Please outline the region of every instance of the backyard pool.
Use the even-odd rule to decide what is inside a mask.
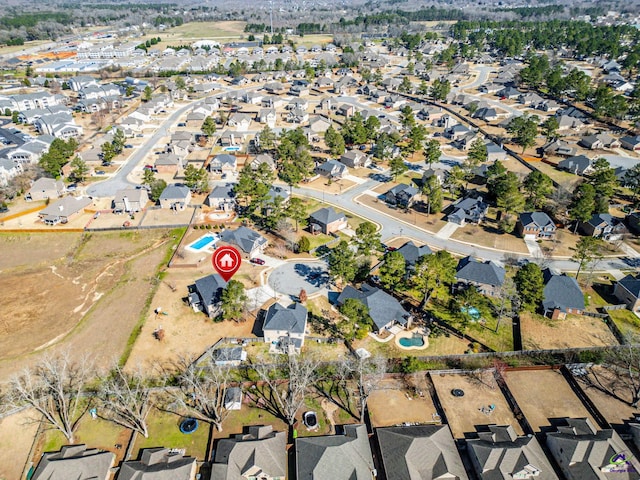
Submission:
[[[197,240],[186,247],[187,249],[192,251],[199,252],[215,244],[218,240],[218,236],[211,233],[207,233],[201,237]]]
[[[239,146],[227,146],[229,147],[225,147],[223,150],[228,152],[231,151],[239,151],[241,147]]]
[[[423,335],[419,334],[413,334],[413,336],[400,338],[398,341],[399,344],[404,347],[421,347],[425,345],[424,338],[423,340]]]

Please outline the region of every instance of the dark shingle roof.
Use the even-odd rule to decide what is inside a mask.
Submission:
[[[414,265],[420,257],[431,254],[432,252],[428,245],[424,245],[419,247],[415,245],[412,241],[408,241],[397,250],[404,258],[406,263],[409,265]]]
[[[545,283],[543,294],[543,307],[546,311],[558,309],[564,312],[568,309],[584,310],[585,306],[584,295],[579,286],[575,278],[564,275],[556,275],[548,269],[542,270]]]
[[[335,221],[345,219],[345,214],[337,212],[331,207],[325,207],[311,214],[310,217],[311,221],[320,224],[327,225]]]
[[[632,275],[628,275],[621,279],[618,283],[636,297],[640,297],[640,277],[637,278]]]
[[[80,479],[107,478],[110,469],[115,459],[115,455],[111,452],[103,452],[96,449],[87,449],[86,445],[71,445],[69,446],[63,446],[59,452],[52,452],[44,453],[38,465],[31,478],[34,480],[59,480]]]
[[[369,315],[379,331],[390,323],[394,321],[402,325],[407,325],[409,314],[394,297],[379,289],[366,284],[363,284],[360,291],[348,285],[341,293],[337,300],[338,305],[342,305],[347,298],[354,298],[360,300],[368,309]]]
[[[543,228],[551,225],[555,225],[550,217],[546,213],[542,212],[526,212],[520,214],[520,222],[524,225],[529,225],[533,224],[540,228]]]
[[[264,323],[263,331],[271,330],[278,331],[285,331],[292,333],[302,334],[305,332],[307,319],[307,309],[299,303],[295,303],[286,308],[276,302],[268,309]]]
[[[247,227],[242,226],[234,230],[226,230],[222,232],[221,239],[225,242],[237,245],[246,253],[251,253],[255,248],[267,243],[267,239],[253,230]]]
[[[195,289],[199,295],[204,305],[214,305],[219,301],[222,289],[226,287],[227,283],[219,274],[212,274],[196,280],[194,284],[195,285]]]
[[[505,276],[505,269],[490,261],[484,262],[479,261],[471,257],[467,257],[459,261],[457,268],[456,278],[459,280],[474,282],[495,286],[499,286],[503,284]]]

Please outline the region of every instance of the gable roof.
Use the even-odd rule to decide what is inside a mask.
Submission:
[[[227,282],[218,274],[212,274],[201,278],[194,281],[194,286],[202,301],[205,306],[217,304],[220,299],[221,291],[227,286]]]
[[[273,432],[271,426],[255,426],[249,428],[249,433],[237,435],[233,438],[223,439],[218,442],[215,452],[215,458],[212,467],[212,478],[223,480],[239,480],[247,477],[246,473],[257,467],[262,472],[266,473],[271,478],[284,478],[287,470],[286,437],[286,432]]]
[[[126,461],[122,463],[118,476],[118,480],[191,480],[195,472],[196,464],[196,459],[192,457],[186,457],[181,454],[171,452],[166,448],[156,448],[144,449],[140,460],[130,461]]]
[[[338,305],[342,305],[348,298],[354,298],[362,302],[368,309],[368,313],[379,331],[384,328],[390,323],[394,321],[402,325],[406,325],[410,315],[395,298],[383,291],[367,284],[363,284],[360,291],[349,285],[342,291],[337,300]]]
[[[251,253],[254,249],[267,243],[267,239],[255,231],[245,226],[242,226],[234,230],[224,230],[221,234],[221,238],[224,242],[236,244],[246,253]]]
[[[369,441],[365,425],[347,425],[343,428],[346,434],[315,437],[297,438],[295,443],[296,453],[297,480],[327,479],[336,480],[371,480],[374,467]]]
[[[162,192],[159,198],[161,200],[172,200],[176,199],[181,200],[187,198],[190,193],[189,188],[183,185],[171,184],[166,187]]]
[[[503,284],[505,276],[505,269],[491,261],[482,262],[469,256],[460,260],[457,267],[456,279],[494,286],[499,286]]]
[[[632,275],[628,275],[617,282],[627,290],[638,299],[640,296],[640,277],[635,277]]]
[[[315,223],[326,225],[330,224],[336,221],[342,220],[346,220],[346,217],[344,213],[340,213],[335,211],[333,207],[326,207],[312,213],[310,216],[310,220]]]
[[[236,184],[231,183],[223,185],[216,185],[210,193],[209,192],[208,198],[218,198],[229,199],[235,197],[234,190]]]
[[[274,303],[267,311],[263,327],[263,331],[286,331],[290,333],[301,334],[305,333],[307,318],[307,309],[299,303],[294,303],[288,307],[284,307],[278,303]]]
[[[431,254],[432,252],[428,245],[423,245],[419,247],[414,244],[413,241],[408,241],[397,250],[405,259],[405,263],[411,266],[417,262],[420,257]]]
[[[401,183],[391,188],[385,195],[391,194],[395,197],[401,196],[409,198],[412,198],[419,193],[419,190],[415,187],[411,185]]]
[[[387,480],[427,480],[443,478],[455,478],[459,480],[467,480],[468,478],[449,429],[446,425],[424,425],[418,426],[378,428],[376,432]]]
[[[32,480],[45,480],[94,479],[99,480],[108,478],[110,471],[115,459],[115,453],[93,449],[87,449],[86,445],[82,444],[80,445],[74,445],[64,446],[57,452],[48,452],[43,454],[39,463],[32,476]]]
[[[523,226],[528,226],[532,224],[541,229],[550,226],[555,226],[551,218],[544,212],[537,211],[535,212],[527,212],[521,213],[519,219]]]
[[[567,158],[558,162],[558,167],[577,173],[582,173],[590,167],[592,163],[591,159],[584,155],[580,155]]]
[[[556,275],[548,268],[542,271],[545,284],[543,295],[543,307],[545,311],[558,309],[564,312],[570,309],[584,310],[585,306],[584,295],[579,286],[575,278],[564,275]]]
[[[39,212],[39,216],[47,216],[56,217],[69,216],[80,211],[92,204],[92,199],[89,197],[64,197],[59,200],[51,204]]]

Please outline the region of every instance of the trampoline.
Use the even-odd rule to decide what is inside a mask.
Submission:
[[[462,389],[456,388],[451,390],[451,394],[455,397],[462,397],[464,396],[464,392]]]
[[[199,425],[197,420],[193,418],[185,418],[180,424],[180,429],[181,433],[186,434],[190,434],[196,431],[197,430]]]

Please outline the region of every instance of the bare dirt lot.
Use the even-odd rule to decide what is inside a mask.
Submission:
[[[572,348],[584,347],[614,345],[618,343],[606,324],[600,319],[592,317],[572,315],[568,315],[565,320],[552,320],[536,315],[525,313],[521,316],[521,325],[524,350],[537,349]]]
[[[32,414],[32,412],[26,410],[20,413],[12,415],[0,421],[0,479],[12,480],[21,478],[22,471],[28,459],[29,454],[37,429],[37,424],[33,423],[25,424]]]
[[[75,354],[91,353],[103,365],[122,354],[132,330],[138,319],[153,285],[156,270],[173,239],[171,232],[159,231],[77,234],[41,234],[1,235],[0,240],[3,254],[0,260],[0,287],[4,292],[16,291],[16,285],[20,285],[19,294],[1,296],[0,309],[3,313],[0,328],[3,334],[0,341],[0,379],[20,368],[46,350],[67,349]]]
[[[574,418],[588,417],[596,426],[596,423],[573,391],[560,372],[556,370],[528,370],[526,371],[509,371],[504,374],[505,381],[534,431],[540,431],[542,427],[550,426],[549,419],[569,417]]]
[[[638,408],[630,407],[631,396],[629,391],[625,384],[624,380],[601,366],[595,365],[589,369],[587,376],[577,376],[576,378],[587,395],[595,405],[598,410],[610,424],[623,424],[625,420],[632,419],[638,412]]]
[[[518,434],[524,433],[495,381],[491,372],[484,371],[473,376],[461,374],[432,374],[431,378],[435,386],[437,394],[445,413],[448,422],[455,438],[464,438],[464,434],[476,431],[475,425],[497,424],[502,425],[512,425]],[[457,397],[452,394],[452,389],[461,389],[465,396]]]
[[[373,392],[367,402],[373,427],[393,426],[407,422],[416,423],[430,423],[438,419],[437,412],[427,390],[421,390],[422,396],[415,395],[413,391],[409,391],[406,384],[402,380],[386,379],[381,384],[380,389]]]

